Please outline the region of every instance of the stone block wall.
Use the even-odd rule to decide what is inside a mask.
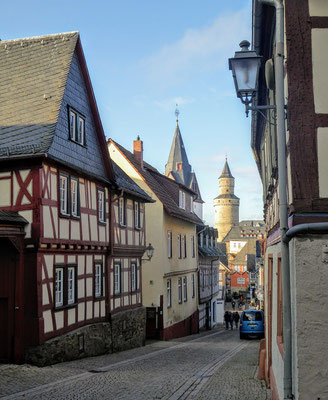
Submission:
[[[142,346],[145,344],[146,334],[146,307],[140,307],[135,309],[123,311],[112,315],[112,327],[113,345],[112,343],[113,352],[116,352],[133,348]]]
[[[146,310],[143,306],[135,309],[119,312],[113,315],[110,322],[93,324],[85,326],[73,331],[49,340],[38,346],[29,347],[25,352],[25,362],[39,366],[44,366],[71,360],[121,351],[145,345],[146,331]]]
[[[30,347],[25,351],[25,362],[36,365],[41,366],[49,365],[57,363],[86,357],[99,355],[111,352],[112,345],[111,332],[111,327],[109,323],[100,323],[96,324],[88,325],[68,333],[49,340],[42,344],[42,345]]]

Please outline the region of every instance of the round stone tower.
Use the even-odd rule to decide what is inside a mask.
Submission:
[[[221,174],[219,178],[219,195],[214,199],[215,221],[215,227],[218,231],[218,242],[221,242],[224,238],[229,232],[232,227],[239,225],[239,198],[234,195],[234,190],[235,182],[234,178],[231,173],[229,166],[226,159],[224,167]]]

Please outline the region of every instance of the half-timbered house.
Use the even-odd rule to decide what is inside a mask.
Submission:
[[[117,191],[128,193],[139,207],[138,219],[143,222],[145,194],[131,181],[128,185],[121,178],[120,187],[114,184],[114,175],[108,153],[105,139],[78,32],[68,33],[5,41],[0,42],[0,85],[1,101],[0,128],[0,243],[1,253],[0,276],[0,360],[20,362],[25,361],[43,364],[111,351],[121,347],[113,338],[131,336],[118,312],[117,299],[109,296],[115,278],[109,273],[111,250],[119,251],[112,242],[111,215],[116,213]],[[141,224],[136,229],[133,241],[136,245],[128,253],[134,256],[135,263],[122,264],[122,282],[128,278],[123,269],[136,265],[134,279],[122,294],[129,290],[134,293],[121,299],[120,307],[141,305],[140,272],[140,256],[144,247],[144,229]],[[144,328],[140,330],[140,345],[144,339]],[[111,198],[111,188],[116,188]],[[110,314],[112,310],[116,312],[115,317]],[[116,167],[116,176],[120,174]]]
[[[111,287],[109,291],[109,305],[111,312],[111,316],[113,335],[113,352],[133,347],[141,346],[144,342],[146,337],[146,310],[142,303],[142,257],[146,248],[145,225],[145,203],[155,202],[112,160],[113,171],[118,188],[112,191],[111,211],[113,228],[112,233],[112,242],[111,258],[109,267]]]

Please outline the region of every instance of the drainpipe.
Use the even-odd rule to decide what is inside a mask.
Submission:
[[[276,110],[277,118],[278,175],[279,208],[281,239],[284,237],[288,229],[287,188],[286,142],[284,96],[284,11],[283,0],[259,0],[261,4],[266,4],[275,7],[276,13],[276,49],[274,57],[275,67]],[[289,252],[288,242],[281,240],[282,286],[283,284],[283,328],[284,350],[284,399],[293,399],[292,388],[291,325],[291,298]]]
[[[283,238],[284,243],[289,243],[290,240],[297,235],[302,234],[317,234],[328,233],[328,222],[324,222],[320,223],[311,223],[295,225],[286,232]]]

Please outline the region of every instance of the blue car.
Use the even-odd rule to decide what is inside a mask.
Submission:
[[[247,310],[242,312],[240,323],[240,339],[243,339],[247,337],[255,337],[264,338],[264,315],[262,311],[256,310]]]

